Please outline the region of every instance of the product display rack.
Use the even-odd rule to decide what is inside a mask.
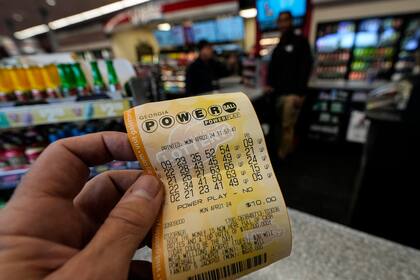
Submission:
[[[1,81],[0,124],[1,135],[0,140],[0,204],[6,201],[10,196],[22,177],[47,145],[62,138],[83,135],[89,133],[103,131],[126,131],[122,120],[123,112],[131,107],[133,98],[127,97],[121,85],[135,75],[134,69],[128,61],[119,60],[116,66],[113,60],[82,62],[75,62],[69,59],[70,55],[53,54],[41,56],[41,59],[60,61],[64,56],[63,63],[56,62],[34,67],[30,66],[22,66],[21,61],[25,61],[24,57],[4,62],[0,70]],[[91,167],[91,177],[108,170],[139,168],[137,162],[122,162],[117,161],[104,165]],[[53,75],[46,70],[54,71],[56,79],[49,80]],[[38,65],[35,59],[30,65]],[[43,71],[47,74],[42,75]]]
[[[0,191],[4,191],[13,190],[17,186],[21,179],[26,173],[28,171],[28,167],[24,168],[16,169],[12,170],[0,171]],[[130,162],[114,161],[113,162],[106,164],[90,168],[90,173],[91,171],[90,177],[93,177],[103,172],[111,170],[139,169],[141,168],[137,161]]]
[[[188,64],[192,62],[196,58],[197,54],[193,52],[187,50],[175,51],[171,51],[169,50],[165,52],[162,52],[159,58],[160,76],[160,86],[162,95],[166,99],[171,99],[181,97],[185,95],[186,91],[186,71]]]
[[[346,81],[344,80],[367,82],[393,79],[398,80],[406,74],[411,72],[414,66],[414,53],[419,48],[418,41],[420,34],[419,28],[420,22],[418,13],[411,15],[400,15],[351,20],[344,20],[339,22],[321,23],[317,28],[314,78],[327,81]]]
[[[120,100],[102,100],[59,104],[47,105],[41,105],[18,107],[2,109],[8,119],[14,120],[0,128],[2,134],[0,138],[0,198],[2,195],[1,190],[6,190],[15,188],[29,167],[36,159],[47,145],[62,138],[84,135],[84,134],[102,131],[125,131],[124,125],[122,120],[123,112],[131,107],[131,101],[128,98]],[[107,165],[91,168],[92,176],[107,170],[112,170],[116,168],[130,168],[134,165],[131,163],[115,162]],[[90,115],[83,114],[88,111]],[[47,112],[46,116],[41,114]],[[35,107],[32,111],[30,107]],[[47,108],[50,106],[54,108]]]
[[[349,126],[350,119],[353,111],[365,112],[366,104],[368,93],[375,87],[374,85],[366,86],[357,85],[352,83],[333,88],[327,87],[321,83],[322,84],[313,84],[310,86],[316,95],[311,105],[310,111],[308,119],[311,120],[308,129],[308,137],[309,139],[332,143],[348,143],[346,137]]]
[[[261,84],[261,61],[255,58],[244,58],[242,61],[242,81],[244,85],[244,86],[252,88],[259,88]]]
[[[341,130],[339,128],[343,126],[345,110],[346,112],[348,105],[349,92],[342,90],[320,90],[316,100],[312,108],[311,120],[313,120],[309,127],[309,137],[313,139],[320,139],[328,141],[337,141],[339,138]]]
[[[395,72],[392,78],[394,80],[400,80],[403,76],[412,72],[415,66],[416,62],[415,53],[420,47],[420,15],[413,17],[407,21],[406,28],[401,41],[401,46],[397,61],[395,65]]]
[[[165,96],[172,95],[181,95],[185,94],[186,66],[182,65],[166,64],[162,64],[160,69],[161,73],[162,90]]]
[[[316,45],[316,63],[314,73],[315,77],[319,79],[338,80],[342,80],[346,79],[350,63],[351,53],[351,49],[353,44],[356,28],[355,22],[349,21],[344,21],[342,22],[327,24],[322,24],[318,27]]]
[[[377,80],[375,79],[389,80],[393,69],[395,58],[400,40],[403,24],[403,18],[399,17],[390,17],[382,19],[372,19],[362,20],[359,24],[355,40],[355,46],[353,50],[353,59],[351,65],[349,76],[349,80]]]
[[[367,94],[376,88],[392,80],[399,80],[413,71],[415,63],[414,54],[419,48],[418,41],[420,37],[420,14],[410,14],[381,17],[366,18],[319,24],[317,30],[315,62],[316,60],[314,74],[309,87],[316,94],[310,109],[311,121],[309,125],[308,138],[337,143],[349,143],[348,130],[350,131],[350,123],[353,113],[357,113],[359,117],[365,113]]]
[[[32,105],[0,108],[0,129],[13,128],[59,123],[70,122],[85,121],[97,119],[113,118],[122,116],[124,111],[130,107],[130,98],[123,98],[114,100],[108,99],[90,101],[72,102],[68,101],[66,102],[36,105]]]

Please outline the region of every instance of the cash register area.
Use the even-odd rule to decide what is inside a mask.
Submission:
[[[413,280],[420,279],[419,181],[417,160],[420,156],[420,0],[376,0],[354,1],[328,0],[91,0],[64,1],[60,0],[20,1],[0,1],[0,113],[0,210],[5,206],[31,165],[48,145],[60,139],[102,131],[124,131],[123,112],[135,105],[201,94],[244,92],[252,101],[265,135],[272,163],[288,208],[293,231],[293,248],[291,256],[249,275],[244,279],[400,279]],[[280,156],[278,151],[284,131],[283,107],[276,107],[268,82],[273,50],[283,40],[277,24],[278,14],[286,11],[292,14],[293,32],[308,41],[313,62],[308,83],[300,94],[305,97],[298,111],[292,133],[291,149],[287,156]],[[203,41],[212,48],[213,57],[227,70],[223,78],[212,72],[212,90],[205,92],[190,92],[188,69],[200,56],[199,48]],[[92,177],[104,171],[141,168],[137,162],[114,161],[108,164],[90,168]],[[150,260],[151,249],[141,249],[133,258]],[[290,50],[286,45],[285,58]]]

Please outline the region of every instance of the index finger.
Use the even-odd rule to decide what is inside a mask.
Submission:
[[[80,191],[88,179],[90,171],[89,166],[103,164],[115,160],[135,160],[135,156],[132,150],[126,134],[119,132],[101,132],[84,136],[67,138],[58,141],[48,146],[23,178],[22,182],[18,189],[18,194],[21,192],[30,192],[47,193],[50,195],[73,199]]]

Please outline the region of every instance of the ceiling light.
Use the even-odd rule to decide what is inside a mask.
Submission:
[[[257,9],[255,8],[250,8],[248,9],[240,10],[239,13],[240,16],[244,18],[255,18],[257,15]]]
[[[118,1],[98,8],[93,10],[97,10],[102,14],[108,14],[125,8],[125,7],[122,2],[125,2],[123,1]]]
[[[161,31],[169,31],[171,29],[171,25],[168,23],[162,23],[157,25],[157,29]]]
[[[56,5],[56,1],[54,0],[47,0],[45,1],[47,5],[51,6],[55,6]]]
[[[101,16],[114,12],[143,3],[150,1],[151,0],[122,0],[90,10],[77,14],[67,17],[56,20],[49,23],[50,28],[55,30],[61,28],[88,20]]]
[[[102,14],[103,13],[99,10],[95,9],[93,10],[89,10],[82,13],[81,14],[82,17],[87,20],[97,17],[101,16]]]
[[[21,40],[25,39],[41,34],[48,32],[48,26],[45,24],[41,24],[43,25],[39,25],[22,30],[14,33],[14,35],[17,39]]]
[[[151,0],[122,0],[116,2],[83,12],[70,16],[49,22],[48,25],[50,28],[55,30],[71,25],[98,17],[114,12],[137,5],[150,1]],[[22,30],[14,33],[14,36],[18,39],[24,38],[23,39],[38,35],[44,33],[48,31],[48,27],[46,25],[42,25],[44,29],[38,29],[41,27],[37,26]],[[45,31],[37,33],[27,32],[30,30],[35,27],[37,31],[43,30]],[[54,0],[45,0],[48,1],[56,1]],[[25,33],[25,36],[21,35]]]

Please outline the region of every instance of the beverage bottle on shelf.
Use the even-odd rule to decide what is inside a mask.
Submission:
[[[29,81],[24,68],[22,67],[12,67],[10,72],[11,76],[10,76],[12,81],[15,92],[16,98],[19,101],[24,102],[30,100],[31,98]]]
[[[72,127],[70,133],[72,137],[75,136],[79,136],[84,135],[83,131],[80,129],[78,128],[80,127]]]
[[[39,132],[34,129],[30,129],[24,133],[25,143],[25,155],[27,159],[27,160],[31,165],[37,159],[47,145],[45,140],[43,136]]]
[[[32,96],[34,100],[41,100],[45,98],[46,96],[45,92],[46,88],[45,82],[41,71],[41,67],[37,66],[31,66],[26,68],[25,67],[25,71],[30,85]]]
[[[77,94],[77,86],[76,77],[72,67],[72,64],[65,64],[64,70],[65,68],[65,73],[69,82],[70,90],[69,94],[71,95],[69,96],[76,96]]]
[[[104,92],[105,90],[105,84],[102,77],[101,73],[99,69],[97,61],[91,61],[90,63],[92,72],[93,82],[93,93],[96,94],[100,94]]]
[[[26,167],[28,163],[25,156],[24,151],[19,147],[11,143],[5,143],[4,146],[4,157],[7,163],[9,169],[17,169]]]
[[[50,127],[48,128],[47,137],[49,142],[52,143],[58,140],[59,140],[59,136],[57,134],[57,129],[54,127]]]
[[[83,96],[87,96],[89,93],[89,89],[88,87],[86,78],[82,69],[81,68],[80,63],[75,63],[71,65],[71,66],[75,79],[76,88],[77,88],[78,95]]]
[[[41,74],[43,78],[45,83],[46,93],[47,97],[52,98],[62,97],[60,91],[59,92],[60,83],[60,79],[59,74],[57,68],[58,67],[53,64],[49,64],[51,65],[46,65],[42,67],[41,68]]]
[[[106,60],[106,64],[108,76],[108,90],[111,92],[115,92],[122,89],[115,69],[113,64],[113,60]]]
[[[70,96],[71,86],[71,82],[68,77],[65,64],[58,64],[57,67],[58,72],[60,81],[60,87],[61,95],[62,97],[66,97]]]
[[[0,102],[6,102],[7,100],[7,85],[5,81],[5,77],[3,68],[0,68]]]
[[[4,151],[0,150],[0,171],[5,170],[7,170],[8,166],[7,161],[5,159],[4,155]]]
[[[0,138],[0,171],[5,170],[7,170],[8,166],[8,164],[7,160],[5,156],[5,152],[3,140],[4,139]]]
[[[14,93],[14,89],[10,74],[11,69],[9,68],[0,68],[0,102],[2,102],[13,101],[15,98]]]
[[[25,148],[25,155],[29,164],[30,164],[34,163],[39,156],[40,156],[45,147],[39,146],[29,146]]]

